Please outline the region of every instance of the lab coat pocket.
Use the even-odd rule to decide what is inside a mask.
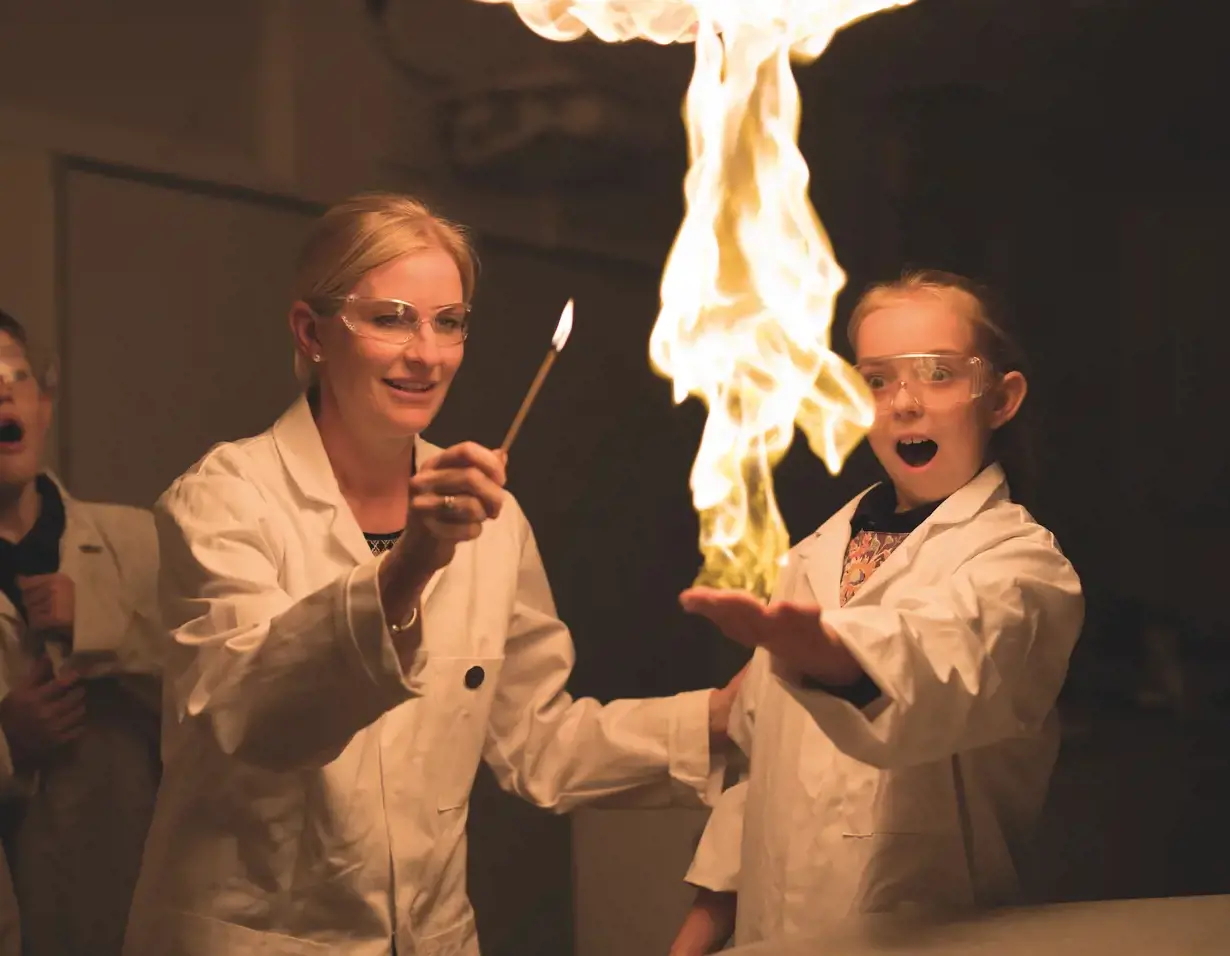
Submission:
[[[499,657],[451,657],[433,659],[424,700],[432,703],[435,732],[432,736],[432,752],[426,756],[432,777],[437,783],[437,809],[443,812],[464,807],[468,800],[485,740],[491,703],[503,660]]]
[[[134,608],[113,566],[102,566],[97,563],[78,562],[78,567],[74,568],[75,602],[75,616],[73,632],[73,651],[84,659],[117,660],[125,649],[125,642],[134,629]]]
[[[840,758],[836,778],[843,781],[842,813],[844,838],[859,838],[951,832],[952,795],[950,777],[932,764],[889,770],[882,770],[848,758]]]
[[[844,839],[830,861],[835,871],[845,876],[831,886],[832,893],[827,902],[843,913],[875,913],[920,910],[959,911],[974,902],[969,873],[959,835],[940,833],[898,833],[868,834]]]
[[[956,823],[951,774],[946,763],[883,770],[841,757],[837,779],[843,780],[842,839],[837,855],[840,869],[852,877],[843,890],[850,895],[840,905],[849,912],[887,912],[910,906],[947,908],[967,906],[972,898],[964,846]]]
[[[429,935],[415,940],[413,956],[475,956],[479,953],[475,920],[471,914],[459,923],[440,933]]]

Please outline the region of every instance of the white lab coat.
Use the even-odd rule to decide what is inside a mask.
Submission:
[[[74,581],[75,597],[72,664],[86,672],[86,723],[83,737],[66,747],[38,772],[15,772],[8,743],[0,732],[0,801],[26,952],[40,956],[119,955],[158,781],[158,685],[165,634],[158,621],[156,590],[158,554],[152,513],[132,507],[76,501],[59,486],[65,509],[60,571]],[[0,593],[0,697],[34,664],[25,643],[26,624],[7,597]],[[53,662],[64,662],[59,647],[47,648]]]
[[[708,692],[607,705],[570,698],[564,689],[575,656],[568,630],[558,619],[530,526],[511,495],[477,540],[459,546],[451,563],[433,578],[422,600],[422,649],[403,675],[378,600],[378,565],[338,487],[306,400],[300,399],[266,434],[217,447],[169,488],[157,507],[163,552],[163,608],[174,638],[164,709],[164,777],[131,918],[126,956],[304,956],[311,953],[387,956],[394,936],[398,956],[473,956],[479,949],[466,887],[465,826],[470,792],[480,758],[490,764],[503,788],[556,812],[618,792],[700,793],[709,787]],[[420,442],[420,462],[436,451]]]
[[[0,956],[21,956],[20,922],[17,902],[9,870],[7,858],[0,846]]]
[[[1012,902],[1020,893],[1013,857],[1041,810],[1059,744],[1054,708],[1084,616],[1080,580],[1050,534],[1010,499],[1002,470],[992,465],[938,507],[841,607],[838,592],[856,499],[791,551],[776,597],[815,604],[883,694],[863,710],[822,690],[804,688],[764,649],[757,651],[732,716],[732,736],[751,758],[749,775],[723,794],[707,826],[687,879],[698,886],[738,893],[736,944],[816,932],[843,915],[908,907],[956,909]]]

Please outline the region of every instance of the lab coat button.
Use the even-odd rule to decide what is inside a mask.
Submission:
[[[481,686],[485,677],[484,669],[480,666],[473,666],[467,670],[464,679],[465,686],[469,689],[474,690]]]

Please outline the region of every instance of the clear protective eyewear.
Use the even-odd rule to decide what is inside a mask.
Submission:
[[[922,407],[930,410],[943,411],[975,400],[985,392],[989,377],[988,365],[980,358],[953,353],[907,353],[898,355],[869,358],[855,366],[866,383],[880,412],[889,411],[902,387]]]
[[[54,362],[46,362],[42,376],[36,372],[24,354],[24,350],[14,350],[11,355],[9,349],[0,350],[0,387],[11,393],[29,390],[37,390],[41,387],[54,388],[57,381],[57,368]]]
[[[12,391],[16,391],[24,387],[33,387],[36,383],[36,377],[30,370],[16,366],[0,359],[0,386]]]
[[[359,336],[393,346],[405,346],[421,329],[423,317],[417,306],[401,300],[350,295],[323,301],[332,305],[332,309],[319,310],[313,307],[318,313],[337,315],[350,331]],[[443,307],[430,317],[429,321],[436,344],[442,346],[460,345],[468,337],[469,315],[471,308],[469,304],[454,304]]]

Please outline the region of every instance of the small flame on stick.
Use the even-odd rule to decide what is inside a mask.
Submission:
[[[506,456],[514,442],[542,385],[556,358],[566,344],[572,331],[574,312],[574,299],[569,299],[562,312],[552,339],[551,347],[544,359],[500,447]]]

